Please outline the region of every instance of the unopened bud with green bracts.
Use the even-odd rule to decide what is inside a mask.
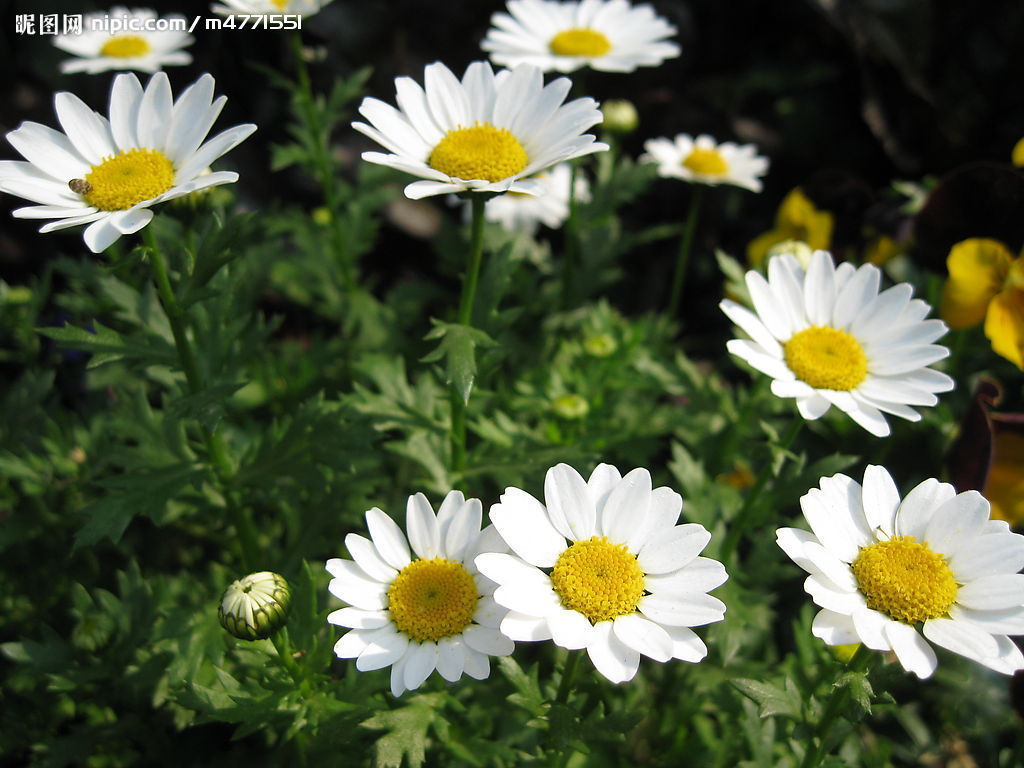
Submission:
[[[278,574],[265,571],[251,574],[233,582],[225,591],[221,599],[218,614],[221,625],[232,635],[242,640],[254,640],[267,638],[284,625],[291,602],[291,590],[287,581]]]

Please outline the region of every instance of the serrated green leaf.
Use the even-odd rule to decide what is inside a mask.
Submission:
[[[94,332],[72,326],[66,326],[59,328],[38,328],[37,332],[56,341],[63,346],[93,354],[87,367],[92,368],[114,361],[127,358],[150,364],[175,365],[177,358],[171,345],[160,339],[148,337],[145,343],[126,339],[114,330],[96,322]]]
[[[420,360],[424,362],[437,362],[445,359],[446,367],[446,383],[453,385],[464,402],[468,403],[477,370],[476,347],[492,347],[498,344],[484,331],[468,326],[434,321],[435,327],[425,336],[425,340],[438,340],[438,346]]]
[[[360,723],[361,727],[373,730],[384,730],[388,732],[376,741],[374,747],[374,764],[376,768],[401,768],[404,758],[410,768],[419,768],[426,760],[427,731],[438,717],[437,707],[443,698],[437,694],[415,696],[408,704],[398,709],[379,712],[372,717]]]
[[[738,690],[757,704],[760,709],[759,713],[762,718],[779,715],[799,718],[802,706],[801,698],[798,691],[788,686],[784,688],[754,680],[741,678],[730,681]]]
[[[213,386],[199,393],[188,395],[168,402],[167,409],[169,414],[181,420],[195,420],[211,431],[215,430],[224,415],[226,405],[230,397],[245,384],[242,383]]]

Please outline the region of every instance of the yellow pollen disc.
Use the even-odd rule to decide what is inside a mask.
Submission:
[[[573,28],[561,32],[554,36],[549,43],[549,47],[552,53],[563,56],[574,56],[595,57],[602,56],[608,53],[612,47],[610,42],[606,36],[600,32],[587,28]]]
[[[270,0],[271,4],[279,10],[283,12],[287,8],[289,0]]]
[[[101,210],[111,211],[128,209],[140,202],[153,199],[173,187],[175,173],[172,163],[162,152],[148,149],[132,149],[106,159],[98,165],[92,167],[84,180],[91,189],[82,196],[89,204]]]
[[[943,556],[931,550],[926,543],[917,543],[913,536],[897,536],[862,548],[851,567],[868,607],[883,613],[895,620],[911,624],[945,616],[956,599],[958,587],[952,572]]]
[[[682,165],[695,173],[710,176],[717,176],[726,174],[729,169],[728,164],[720,153],[716,149],[694,148],[686,158],[682,161]]]
[[[784,345],[784,356],[787,365],[797,378],[817,389],[848,391],[853,390],[863,382],[867,375],[867,359],[859,342],[847,332],[829,327],[815,326],[796,333]]]
[[[388,592],[388,608],[397,629],[413,640],[419,642],[435,641],[461,633],[471,623],[479,598],[479,593],[472,577],[461,564],[441,558],[414,561],[402,569],[393,581]]]
[[[594,624],[620,616],[633,613],[645,590],[644,574],[635,557],[623,546],[610,543],[606,537],[595,537],[582,541],[575,542],[560,555],[550,576],[554,589],[565,607],[583,614]]]
[[[152,51],[148,40],[135,35],[122,35],[110,38],[103,45],[100,52],[104,56],[116,58],[134,58],[144,56]]]
[[[486,122],[467,128],[458,128],[448,132],[432,151],[428,163],[433,168],[451,177],[466,180],[484,179],[490,182],[496,182],[519,173],[526,167],[528,160],[526,152],[514,135],[506,129],[498,128]]]

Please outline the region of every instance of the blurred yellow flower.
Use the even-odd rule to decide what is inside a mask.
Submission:
[[[1012,151],[1011,160],[1014,166],[1020,167],[1024,167],[1024,137],[1017,142]]]
[[[993,519],[1004,520],[1014,526],[1024,525],[1024,433],[1003,429],[995,431],[993,439],[993,458],[984,490],[984,495],[991,504]]]
[[[832,214],[826,211],[816,209],[800,187],[790,190],[777,211],[774,228],[758,236],[748,244],[747,255],[749,263],[754,266],[760,266],[764,261],[768,250],[774,245],[787,240],[805,241],[812,250],[829,249],[834,222]]]
[[[1002,242],[986,238],[971,238],[953,245],[947,260],[949,278],[944,289],[941,306],[941,315],[952,328],[964,328],[985,320],[984,333],[992,343],[993,350],[1024,370],[1024,257],[1016,258]]]

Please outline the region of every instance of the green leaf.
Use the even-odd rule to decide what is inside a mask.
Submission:
[[[785,688],[749,679],[740,678],[730,681],[739,691],[759,705],[761,718],[779,715],[799,718],[801,713],[802,701],[799,693],[788,680]]]
[[[375,742],[374,768],[401,768],[404,758],[410,768],[418,768],[425,763],[427,740],[427,731],[439,716],[435,708],[441,703],[443,697],[439,694],[417,696],[411,699],[408,705],[398,709],[380,712],[360,724],[363,728],[388,731]]]
[[[59,328],[42,328],[36,329],[40,334],[56,341],[66,347],[92,353],[88,367],[92,368],[124,358],[128,358],[151,364],[175,365],[178,359],[171,346],[162,340],[154,338],[147,338],[145,343],[125,339],[122,335],[96,321],[94,332],[72,326],[66,326]]]
[[[841,695],[841,690],[845,687],[849,695],[849,703],[847,717],[853,722],[857,722],[865,716],[870,715],[873,690],[866,674],[862,672],[852,672],[842,674],[835,683],[834,690],[831,695]]]
[[[425,340],[439,340],[437,347],[427,355],[421,358],[421,362],[437,362],[443,359],[446,361],[446,383],[453,385],[466,404],[468,402],[477,371],[476,358],[476,347],[496,347],[496,342],[485,332],[469,326],[433,321],[435,326],[426,336]]]
[[[182,397],[168,403],[167,408],[170,414],[179,419],[194,419],[211,431],[215,430],[220,421],[224,416],[226,403],[233,394],[245,384],[242,383],[212,386],[202,392]]]

